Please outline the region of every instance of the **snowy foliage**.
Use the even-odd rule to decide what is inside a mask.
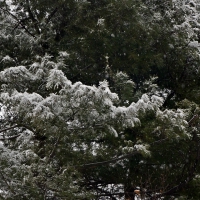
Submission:
[[[199,14],[200,4],[199,0],[191,1],[142,1],[138,3],[130,1],[115,1],[107,2],[95,1],[93,6],[92,1],[50,1],[48,6],[41,1],[0,1],[1,23],[0,39],[2,43],[0,59],[0,104],[1,108],[0,121],[0,199],[91,199],[109,197],[111,189],[119,198],[124,198],[130,186],[144,186],[144,195],[147,187],[152,195],[161,195],[160,191],[170,191],[173,185],[181,182],[173,177],[179,177],[181,172],[190,181],[195,174],[199,152],[198,135],[199,128],[198,119],[200,112],[198,105],[199,85],[199,71],[197,58],[199,53],[199,39],[200,23]],[[179,85],[179,81],[184,79],[190,86],[189,90],[196,91],[194,99],[187,100],[185,85]],[[188,58],[176,57],[182,50],[182,43],[184,55],[189,52]],[[134,19],[128,20],[126,13],[133,15]],[[117,15],[122,8],[124,16]],[[162,30],[171,35],[164,36]],[[173,167],[175,172],[167,174]],[[95,44],[95,48],[89,49]],[[98,76],[97,80],[86,80],[94,79]]]
[[[116,137],[123,136],[124,132],[127,128],[131,128],[141,126],[141,122],[140,118],[144,118],[147,113],[156,113],[156,118],[162,123],[167,124],[169,128],[168,135],[170,137],[175,138],[179,135],[174,134],[174,130],[178,127],[180,134],[186,134],[185,128],[187,125],[184,114],[182,110],[173,111],[167,110],[163,111],[159,110],[163,103],[164,99],[158,96],[154,95],[143,94],[137,102],[132,102],[128,107],[122,106],[117,106],[119,99],[117,94],[111,92],[107,81],[100,82],[98,86],[89,86],[85,85],[80,82],[72,83],[64,74],[61,70],[57,69],[57,64],[49,61],[45,56],[45,62],[30,65],[30,67],[21,66],[6,69],[0,72],[1,80],[8,86],[1,92],[1,102],[5,105],[6,109],[5,118],[7,118],[7,113],[11,114],[10,122],[18,127],[25,128],[26,132],[22,132],[14,144],[16,148],[15,152],[1,143],[2,152],[1,157],[8,166],[11,161],[18,170],[22,170],[21,165],[27,174],[22,177],[23,181],[27,182],[34,172],[28,172],[31,166],[22,163],[32,162],[29,160],[38,160],[38,167],[49,165],[54,150],[46,150],[50,152],[42,159],[33,149],[40,145],[34,142],[32,138],[37,137],[38,132],[42,132],[43,136],[59,141],[75,137],[77,138],[90,134],[91,139],[96,140],[100,137],[106,137],[107,134]],[[20,81],[31,81],[33,85],[39,80],[42,79],[46,86],[47,91],[56,92],[43,96],[34,92],[30,93],[28,91],[20,92],[15,89],[9,90],[10,86],[16,78]],[[137,152],[145,156],[152,155],[148,149],[149,145],[138,141],[140,143],[127,143],[128,145],[121,147],[121,152],[126,153]],[[75,152],[84,146],[86,153],[90,148],[93,152],[94,147],[81,143],[76,145]],[[38,76],[38,69],[43,69],[43,76]],[[46,65],[51,69],[45,70]],[[59,145],[55,141],[55,146]],[[9,134],[9,130],[5,133]],[[45,173],[42,171],[37,173]],[[5,188],[5,196],[7,191]]]

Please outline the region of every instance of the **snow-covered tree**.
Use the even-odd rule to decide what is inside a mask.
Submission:
[[[81,1],[70,0],[50,1],[30,1],[13,0],[0,2],[0,11],[1,25],[0,38],[1,42],[0,49],[0,84],[1,88],[0,99],[1,106],[0,125],[0,198],[5,199],[73,199],[118,199],[125,198],[133,200],[136,193],[134,189],[139,186],[138,193],[141,198],[156,199],[184,196],[194,198],[200,196],[197,189],[199,182],[199,116],[199,70],[198,27],[193,26],[198,17],[198,2],[166,1],[167,2],[141,0],[136,2],[130,0],[108,1],[95,1],[91,0]],[[180,13],[186,13],[183,18]]]

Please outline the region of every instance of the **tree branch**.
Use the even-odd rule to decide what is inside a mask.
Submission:
[[[58,10],[58,7],[56,7],[48,17],[46,21],[46,24],[48,24],[52,18]]]
[[[131,157],[137,154],[139,154],[139,152],[137,151],[134,152],[130,154],[127,154],[120,157],[105,161],[99,162],[90,163],[77,166],[74,166],[79,168],[82,167],[80,168],[87,167],[94,167],[99,165],[103,165],[107,164],[114,163],[117,161],[122,160],[126,158]]]
[[[171,99],[174,97],[175,93],[176,92],[172,91],[170,93],[165,100],[163,104],[163,107],[166,107]]]
[[[11,130],[18,127],[19,129],[19,127],[23,127],[29,130],[34,133],[34,130],[30,128],[25,125],[18,124],[7,128],[5,128],[0,130],[0,133],[3,132],[10,130]],[[4,138],[6,137],[3,138],[0,138],[0,141],[11,140],[16,138],[20,136],[21,134],[22,133],[12,136]]]
[[[0,134],[2,132],[4,132],[8,130],[14,129],[15,128],[20,126],[18,125],[14,125],[14,126],[6,128],[0,130]]]
[[[47,163],[49,163],[49,162],[53,157],[55,153],[56,148],[58,145],[59,140],[60,142],[60,135],[59,135],[56,141],[50,154],[48,158]]]
[[[193,115],[191,119],[190,119],[188,123],[189,127],[191,127],[195,126],[196,123],[199,118],[200,117],[196,114],[194,115]]]
[[[28,13],[29,13],[29,16],[33,23],[36,31],[39,35],[40,33],[40,32],[39,28],[37,24],[38,24],[38,22],[35,18],[32,12],[30,7],[30,3],[29,0],[26,0]]]
[[[200,146],[199,141],[196,141],[198,146],[196,147],[198,148],[196,153],[196,158],[193,164],[188,170],[189,174],[187,178],[186,176],[183,181],[182,181],[177,185],[171,188],[167,191],[162,193],[163,194],[154,195],[150,200],[158,199],[159,198],[165,196],[173,195],[175,193],[179,191],[183,188],[187,186],[193,179],[197,170],[197,167],[199,163],[200,159]],[[195,139],[195,138],[196,137],[192,138]]]
[[[36,36],[31,33],[25,26],[22,22],[21,20],[20,20],[13,14],[7,10],[2,8],[0,8],[2,10],[7,13],[11,16],[13,17],[11,18],[13,18],[18,22],[28,35],[33,36],[31,37],[36,38]]]
[[[16,138],[20,136],[22,134],[17,134],[19,135],[15,135],[10,137],[2,138],[0,138],[0,141],[11,140]]]
[[[5,183],[10,191],[14,194],[17,194],[15,192],[8,183],[4,175],[1,170],[0,168],[0,174]]]

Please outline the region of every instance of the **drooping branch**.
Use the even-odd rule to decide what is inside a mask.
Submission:
[[[15,139],[21,135],[21,133],[13,136],[0,138],[0,141],[11,140]],[[14,129],[14,128],[21,127],[20,125],[14,125],[14,126],[6,128],[0,130],[0,133],[3,132]]]

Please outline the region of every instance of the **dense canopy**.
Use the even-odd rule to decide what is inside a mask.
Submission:
[[[0,122],[0,199],[17,200],[42,200],[81,199],[86,200],[121,199],[132,200],[136,198],[149,200],[170,199],[182,200],[187,199],[200,200],[200,122],[199,118],[200,110],[200,62],[199,58],[200,26],[200,1],[176,0],[159,1],[155,0],[47,0],[0,0],[0,103],[1,107]]]

